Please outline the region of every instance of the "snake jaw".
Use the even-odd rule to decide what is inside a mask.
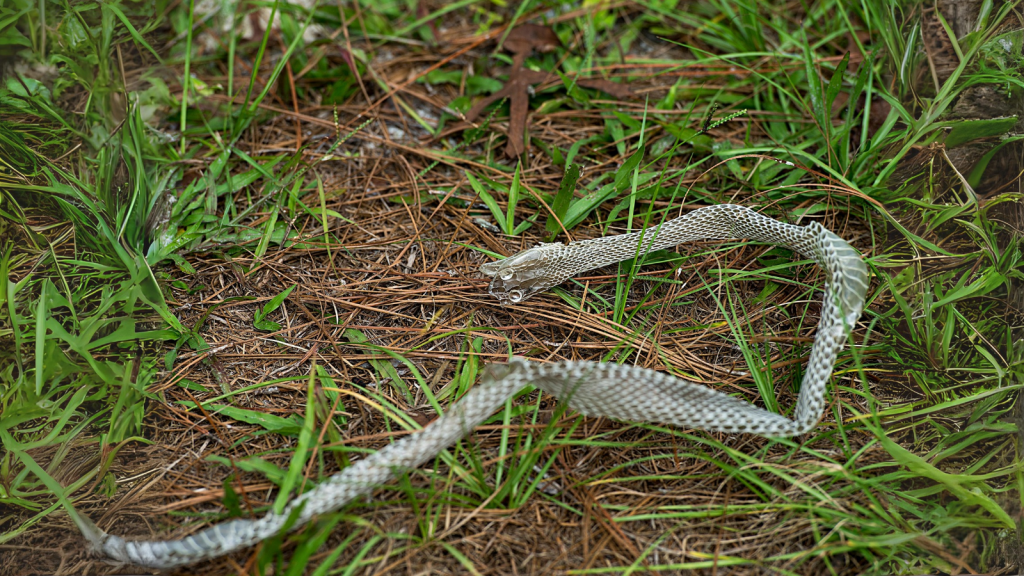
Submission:
[[[552,278],[550,270],[553,258],[557,257],[556,251],[565,247],[560,244],[540,244],[539,246],[526,250],[506,259],[481,265],[480,272],[492,278],[488,291],[493,296],[498,299],[501,306],[514,305],[526,300],[533,295],[558,283],[560,279]]]

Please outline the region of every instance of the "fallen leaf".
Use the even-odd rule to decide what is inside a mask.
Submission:
[[[561,46],[559,38],[550,27],[533,24],[522,24],[510,32],[504,42],[503,47],[510,52],[517,54],[523,53],[527,55],[534,50],[543,53],[549,52]]]
[[[506,155],[513,158],[520,156],[525,150],[525,138],[531,86],[557,78],[555,73],[534,71],[524,67],[525,59],[534,51],[542,53],[549,52],[561,46],[559,39],[550,27],[533,24],[523,24],[510,32],[504,42],[503,47],[513,54],[513,63],[509,76],[509,81],[499,90],[480,100],[465,114],[466,122],[473,122],[491,104],[507,97],[510,102],[508,141],[506,148]],[[628,87],[604,79],[578,79],[577,84],[584,87],[600,90],[620,99],[631,97],[633,93]]]
[[[423,412],[409,412],[408,414],[419,426],[424,427],[432,422],[437,419],[437,415],[433,413]]]

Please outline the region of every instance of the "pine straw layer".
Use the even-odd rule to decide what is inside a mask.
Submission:
[[[742,244],[688,260],[676,277],[685,284],[659,284],[656,279],[673,275],[663,266],[648,266],[629,297],[632,305],[653,289],[651,301],[665,304],[623,326],[614,326],[609,316],[576,309],[549,292],[513,308],[500,308],[475,270],[488,259],[465,245],[511,254],[542,239],[536,228],[520,239],[495,235],[473,222],[487,210],[442,205],[413,177],[435,157],[415,126],[386,104],[377,111],[392,133],[373,123],[345,147],[361,156],[320,166],[329,194],[328,207],[353,221],[330,224],[337,241],[325,247],[316,220],[296,220],[290,232],[307,240],[306,248],[270,249],[261,263],[211,250],[189,256],[195,275],[164,268],[195,291],[174,290],[175,314],[189,328],[207,316],[200,332],[215,354],[182,353],[172,372],[159,374],[151,390],[167,401],[149,403],[144,434],[153,444],[121,447],[111,470],[118,483],[109,500],[88,487],[76,507],[115,534],[149,538],[181,537],[202,527],[169,512],[222,513],[223,481],[231,469],[205,459],[212,454],[238,460],[257,454],[286,469],[295,440],[213,413],[186,410],[181,403],[205,399],[275,378],[296,377],[296,382],[233,395],[234,405],[279,416],[304,415],[307,377],[314,359],[342,386],[374,386],[401,410],[426,423],[435,416],[421,389],[410,402],[389,382],[381,381],[368,360],[390,358],[350,344],[344,330],[360,330],[376,345],[412,361],[437,395],[450,383],[468,337],[483,338],[482,360],[502,361],[510,351],[540,360],[621,358],[658,370],[671,364],[710,385],[760,403],[745,366],[706,282],[715,287],[716,269],[754,270],[765,248]],[[449,543],[485,574],[551,574],[577,568],[709,561],[705,574],[774,572],[768,568],[717,566],[713,558],[761,559],[814,548],[823,536],[807,516],[785,510],[751,513],[744,507],[763,500],[710,461],[686,456],[711,450],[686,438],[601,419],[585,419],[572,439],[608,434],[607,441],[635,441],[633,450],[567,445],[564,434],[550,446],[558,457],[550,472],[550,496],[535,494],[519,509],[477,508],[439,500],[431,501],[442,520],[430,542],[397,554],[389,552],[407,544],[392,534],[422,534],[420,520],[406,493],[389,485],[368,501],[349,507],[354,521],[340,523],[310,565],[315,565],[356,526],[355,518],[373,527],[350,545],[338,562],[349,562],[372,534],[385,534],[368,555],[388,557],[358,574],[463,574],[466,570],[439,542]],[[775,381],[790,382],[806,357],[817,321],[819,295],[785,284],[767,302],[755,303],[762,281],[730,282],[733,300],[742,302],[755,333],[766,334],[758,345],[772,354]],[[0,575],[27,573],[139,574],[139,568],[109,566],[89,556],[65,515],[52,515],[8,546]],[[335,138],[331,107],[287,103],[280,100],[263,107],[279,111],[254,127],[240,145],[252,155],[294,151],[300,140]],[[347,394],[334,411],[347,416],[341,432],[347,445],[375,451],[397,435],[375,406]],[[801,500],[804,488],[818,485],[825,461],[775,445],[762,459],[790,472],[796,483],[766,471],[760,478],[788,498]],[[533,114],[531,134],[561,147],[605,128],[597,112]],[[393,88],[440,59],[425,60],[423,51],[381,63],[376,72]],[[724,509],[723,514],[694,519],[615,522],[616,515],[663,512],[671,504]],[[277,494],[263,476],[238,471],[233,487],[244,496],[243,508],[265,506]],[[254,549],[178,571],[182,574],[253,573]],[[554,190],[561,173],[534,149],[523,182],[536,190]],[[870,233],[841,209],[821,222],[869,253]],[[255,308],[294,284],[290,298],[270,318],[284,327],[275,335],[252,328]],[[501,427],[492,425],[474,433],[464,444],[487,462],[496,460]],[[99,458],[95,445],[83,445],[56,474],[62,482],[77,477]],[[593,270],[579,281],[612,301],[616,269]],[[447,103],[454,96],[412,84],[401,96],[426,107]],[[709,435],[744,454],[761,453],[767,440],[745,435]],[[822,556],[777,562],[770,566],[812,575],[828,572]],[[863,558],[838,554],[827,560],[838,574],[858,574],[864,569]],[[427,175],[434,188],[459,183],[462,172],[443,165]],[[413,472],[409,482],[437,497],[449,491],[434,478]],[[676,76],[651,77],[634,85],[655,96],[676,82]],[[611,147],[587,176],[614,169],[623,159]],[[356,101],[337,109],[354,126],[367,103]],[[591,221],[571,231],[575,239],[602,235],[601,226]],[[765,199],[728,191],[721,200],[760,206]],[[476,145],[500,151],[502,123],[497,121],[494,134]],[[322,470],[306,470],[309,478],[335,473],[340,463],[328,456]],[[797,394],[787,386],[777,390],[780,406],[793,406]],[[746,125],[722,127],[713,137],[744,136]],[[889,459],[875,447],[860,456],[862,465]],[[661,474],[690,477],[685,481],[622,479]],[[799,274],[807,283],[819,280],[818,270],[805,265]],[[831,443],[823,441],[811,448],[841,458]],[[843,403],[865,409],[859,397],[839,392]],[[707,251],[708,244],[680,246],[683,255]],[[849,438],[853,452],[870,438],[855,432]],[[514,420],[511,434],[538,433]],[[556,418],[556,403],[549,398],[542,416]],[[180,386],[185,378],[207,389],[207,394]],[[649,455],[675,455],[620,467]],[[456,52],[470,42],[464,38],[447,44]],[[582,288],[569,283],[563,288],[582,299]],[[835,426],[830,405],[821,426]],[[622,109],[642,110],[642,103],[620,103]],[[249,224],[258,229],[265,215],[256,214]],[[848,509],[859,503],[849,499],[833,505]],[[846,376],[832,380],[856,389]],[[472,201],[465,187],[455,194]],[[569,426],[575,415],[558,416]]]
[[[734,373],[747,370],[703,278],[714,281],[714,269],[757,269],[756,257],[766,249],[738,243],[728,250],[691,260],[677,275],[686,285],[656,285],[655,278],[675,275],[662,266],[647,267],[630,300],[653,290],[658,312],[617,330],[608,316],[574,309],[554,294],[543,294],[515,308],[502,309],[486,292],[487,282],[473,273],[486,258],[462,245],[499,246],[511,254],[531,242],[497,237],[470,222],[465,209],[387,203],[388,184],[378,174],[401,174],[405,160],[396,156],[369,160],[377,169],[353,170],[347,192],[329,206],[355,222],[333,230],[342,240],[328,249],[270,251],[262,264],[247,276],[241,271],[256,265],[250,258],[230,259],[209,253],[189,258],[197,273],[183,277],[196,292],[175,291],[175,312],[185,326],[194,326],[207,314],[201,334],[217,353],[208,355],[182,354],[176,368],[151,389],[168,402],[150,403],[145,434],[151,446],[121,449],[112,473],[120,481],[113,499],[92,495],[77,506],[113,533],[151,538],[180,537],[200,527],[166,531],[182,522],[168,511],[222,512],[223,480],[232,470],[204,460],[212,454],[239,460],[258,453],[284,470],[288,465],[295,439],[261,432],[260,428],[209,412],[188,411],[179,403],[205,399],[275,378],[297,377],[296,382],[234,395],[234,405],[283,417],[304,415],[306,384],[313,356],[342,387],[347,381],[375,387],[400,409],[425,423],[435,416],[422,391],[416,390],[413,403],[379,377],[367,360],[390,358],[349,344],[345,329],[361,330],[373,344],[411,359],[437,396],[452,380],[457,359],[465,357],[465,338],[483,337],[482,359],[502,362],[509,350],[538,359],[602,359],[628,336],[640,336],[623,353],[631,361],[654,369],[672,365],[728,392],[745,391],[747,401],[760,402],[755,391]],[[783,511],[751,514],[744,505],[762,501],[707,460],[679,457],[617,467],[645,456],[709,451],[673,436],[602,419],[586,419],[573,439],[608,433],[607,441],[637,442],[633,450],[553,445],[560,452],[549,481],[565,488],[553,497],[585,512],[582,518],[537,494],[518,510],[482,509],[437,501],[445,536],[434,536],[458,548],[479,570],[494,574],[549,574],[575,568],[632,564],[643,550],[654,549],[640,565],[688,562],[728,557],[761,558],[814,548],[820,536],[807,517]],[[796,286],[783,286],[767,304],[754,304],[763,282],[732,283],[752,322],[772,352],[776,381],[793,381],[789,373],[803,364],[817,320],[818,305]],[[133,573],[138,569],[112,569],[84,555],[78,535],[60,517],[22,539],[50,545],[14,553],[16,566],[30,554],[36,567],[57,573]],[[351,513],[388,534],[419,534],[418,514],[393,487],[380,490],[371,502],[352,507]],[[346,445],[379,450],[394,433],[377,408],[350,395],[335,410],[347,415]],[[362,574],[464,573],[462,566],[436,542],[396,556]],[[802,484],[816,485],[815,471],[830,464],[777,446],[764,459],[788,470],[798,482],[788,484],[769,472],[761,477],[789,498],[801,498]],[[737,508],[737,512],[691,520],[617,523],[598,503],[634,515],[676,505]],[[275,494],[265,477],[242,472],[233,486],[253,508],[271,503]],[[290,298],[270,318],[284,327],[276,335],[252,329],[255,309],[294,284]],[[251,570],[252,550],[180,572],[206,574]],[[468,440],[483,460],[496,460],[501,427],[492,425]],[[612,300],[615,268],[594,271],[578,280]],[[738,452],[758,453],[767,440],[750,436],[713,434]],[[831,558],[839,573],[857,573],[864,569],[857,558]],[[686,482],[621,480],[617,477],[687,475]],[[381,555],[405,543],[385,537],[370,554]],[[809,575],[826,571],[818,559],[794,568]],[[795,392],[785,387],[777,390],[782,407],[795,404]],[[321,556],[351,530],[341,523]],[[208,389],[205,395],[176,385],[184,378]],[[430,486],[431,479],[412,474],[413,486]],[[361,537],[340,560],[350,559],[365,541]],[[678,248],[685,255],[708,247],[695,244]],[[802,275],[813,283],[818,271],[806,265]],[[328,457],[323,475],[334,473],[339,465]],[[825,442],[812,447],[829,455],[835,447]],[[599,234],[595,227],[579,229],[578,237]],[[850,442],[862,445],[869,437],[854,433]],[[863,407],[859,398],[844,395],[842,401]],[[567,284],[566,289],[581,298],[583,289]],[[553,416],[557,405],[549,400],[546,415]],[[791,363],[793,345],[804,350]],[[401,375],[409,376],[404,364],[395,364]],[[531,433],[514,423],[512,433]],[[871,451],[862,457],[865,464],[875,460]],[[692,331],[694,324],[718,328]],[[792,321],[807,310],[801,326]],[[251,295],[257,300],[228,300]]]

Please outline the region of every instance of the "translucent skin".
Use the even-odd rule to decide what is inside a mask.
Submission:
[[[480,271],[493,279],[488,291],[504,305],[518,303],[537,293],[557,285],[580,273],[690,241],[701,240],[720,240],[744,238],[788,247],[813,260],[823,268],[839,274],[844,278],[831,278],[840,304],[849,314],[859,317],[868,286],[868,272],[858,253],[843,240],[816,223],[803,227],[782,223],[759,214],[743,206],[725,204],[698,209],[654,228],[627,234],[563,244],[541,244],[506,259],[482,265]]]
[[[512,257],[482,266],[480,271],[491,278],[490,291],[503,305],[515,304],[578,273],[691,240],[744,238],[786,246],[813,260],[826,272],[826,287],[821,319],[806,369],[793,420],[722,393],[664,373],[633,366],[608,363],[564,361],[545,363],[514,357],[506,364],[487,365],[480,382],[433,424],[362,459],[290,502],[280,514],[269,513],[261,518],[228,521],[179,540],[129,540],[103,532],[85,517],[71,515],[94,551],[110,559],[157,568],[178,567],[248,547],[282,530],[291,514],[297,519],[292,528],[300,527],[316,515],[335,510],[407,470],[420,466],[474,429],[519,390],[530,383],[555,396],[582,413],[631,421],[652,421],[693,428],[781,437],[802,434],[814,429],[824,407],[824,396],[836,356],[863,310],[868,284],[868,272],[858,253],[843,240],[817,223],[802,227],[781,223],[737,205],[721,205],[698,209],[657,228],[631,234],[565,244],[543,244]]]
[[[569,278],[571,274],[562,277],[564,267],[558,265],[558,260],[565,256],[567,246],[560,244],[543,244],[522,252],[507,259],[482,265],[480,269],[481,273],[493,277],[489,290],[490,294],[498,299],[501,305],[515,304],[523,301],[535,294],[556,285]]]

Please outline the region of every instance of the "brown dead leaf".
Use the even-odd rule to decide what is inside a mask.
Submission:
[[[409,412],[408,414],[419,426],[424,427],[426,426],[438,418],[437,414],[432,412]]]
[[[528,56],[531,51],[536,50],[541,53],[547,53],[561,46],[560,40],[550,27],[533,24],[523,24],[512,30],[507,36],[503,45],[505,49],[514,54],[524,53]]]
[[[523,24],[511,31],[505,40],[503,47],[513,54],[513,65],[509,75],[509,80],[503,88],[477,102],[465,115],[467,122],[472,122],[492,103],[505,98],[510,100],[510,111],[508,137],[506,155],[512,158],[520,156],[525,150],[525,138],[531,86],[557,78],[553,72],[541,72],[524,68],[525,59],[534,51],[541,53],[549,52],[561,46],[561,42],[550,27],[533,24]],[[628,87],[608,80],[598,79],[579,79],[576,84],[584,87],[600,90],[620,99],[628,98],[634,95]]]

